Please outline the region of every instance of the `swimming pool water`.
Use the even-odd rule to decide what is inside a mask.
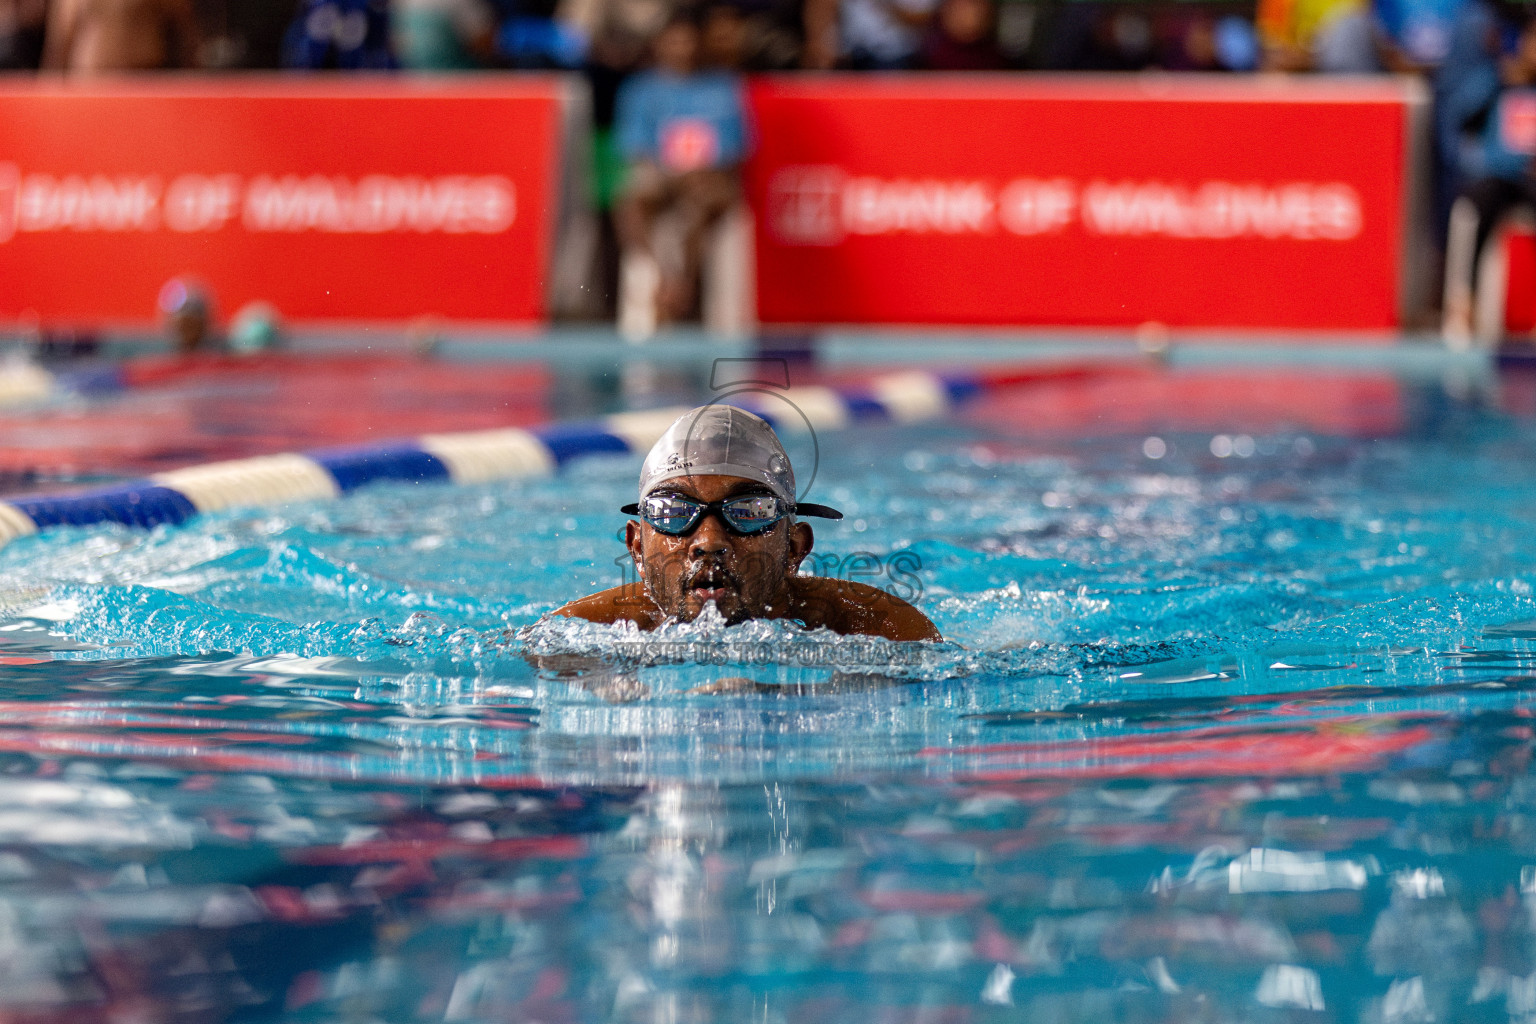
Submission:
[[[622,580],[619,504],[631,499],[637,460],[592,459],[555,478],[462,488],[379,487],[339,502],[227,513],[147,534],[105,527],[26,538],[0,550],[0,1010],[18,1020],[1038,1021],[1524,1020],[1536,1014],[1535,544],[1536,430],[1517,374],[1480,388],[1373,373],[1180,371],[1062,382],[996,394],[946,424],[852,428],[820,439],[815,499],[844,509],[843,524],[816,524],[820,568],[893,588],[929,612],[948,642],[913,646],[808,633],[779,625],[698,623],[650,635],[538,618],[572,596]],[[768,683],[765,693],[689,693],[727,676]],[[789,444],[803,467],[809,439]]]

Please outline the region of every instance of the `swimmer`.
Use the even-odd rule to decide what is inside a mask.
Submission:
[[[212,347],[212,311],[208,296],[196,282],[181,278],[173,278],[162,287],[158,302],[170,340],[176,352],[183,355]]]
[[[807,628],[881,637],[897,641],[938,641],[943,637],[925,615],[906,601],[864,583],[797,574],[814,543],[813,529],[796,516],[841,519],[841,513],[825,506],[795,501],[795,477],[788,456],[768,422],[749,412],[722,404],[691,409],[672,424],[648,454],[641,469],[638,502],[620,510],[640,520],[627,523],[624,538],[640,579],[568,603],[553,614],[603,623],[631,622],[648,631],[669,622],[692,622],[710,603],[728,624],[759,618],[792,620]]]

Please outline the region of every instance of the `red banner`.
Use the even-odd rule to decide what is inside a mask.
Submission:
[[[251,300],[271,301],[288,320],[383,320],[433,314],[450,319],[517,322],[542,320],[558,152],[560,82],[547,77],[447,82],[388,78],[221,79],[163,78],[81,86],[15,81],[0,85],[0,320],[31,318],[80,325],[146,325],[155,321],[157,294],[170,277],[187,276],[207,286],[223,316]]]
[[[1273,80],[1268,78],[972,76],[827,76],[760,79],[751,92],[760,147],[747,177],[756,218],[759,313],[764,322],[799,323],[1135,325],[1154,320],[1171,326],[1383,330],[1398,325],[1406,228],[1409,132],[1420,91],[1400,80]]]

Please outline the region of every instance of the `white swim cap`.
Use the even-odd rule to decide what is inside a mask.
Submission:
[[[733,476],[760,482],[798,514],[840,520],[843,514],[827,506],[795,502],[795,477],[789,458],[769,423],[751,412],[729,405],[713,404],[690,410],[674,422],[650,450],[642,466],[639,481],[639,496],[642,500],[664,482],[684,476],[707,475]],[[638,514],[636,504],[623,507],[625,514]]]
[[[761,482],[785,503],[795,502],[795,479],[789,457],[770,425],[761,417],[732,405],[712,404],[691,410],[677,419],[650,450],[641,469],[638,492],[642,499],[660,484],[678,477],[700,475],[734,476]]]

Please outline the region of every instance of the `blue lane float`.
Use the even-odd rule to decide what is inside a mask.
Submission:
[[[164,523],[179,524],[197,515],[197,510],[185,495],[171,488],[143,482],[57,497],[28,497],[15,500],[12,507],[29,518],[37,528],[70,525],[88,525],[105,521],[117,522],[146,528]]]
[[[372,483],[386,480],[420,482],[452,480],[452,474],[444,461],[422,448],[419,441],[379,446],[356,446],[315,451],[307,454],[331,475],[340,491],[344,493]]]
[[[475,483],[551,473],[576,458],[645,452],[686,407],[614,414],[595,421],[550,424],[544,427],[438,434],[380,444],[271,455],[189,467],[104,489],[0,500],[0,544],[47,528],[114,523],[141,528],[180,524],[200,514],[228,508],[244,508],[337,497],[373,482],[392,481]],[[724,400],[761,413],[786,432],[835,430],[855,421],[881,420],[908,423],[944,416],[958,403],[986,388],[986,379],[909,371],[876,377],[860,388],[809,386],[736,392]]]

